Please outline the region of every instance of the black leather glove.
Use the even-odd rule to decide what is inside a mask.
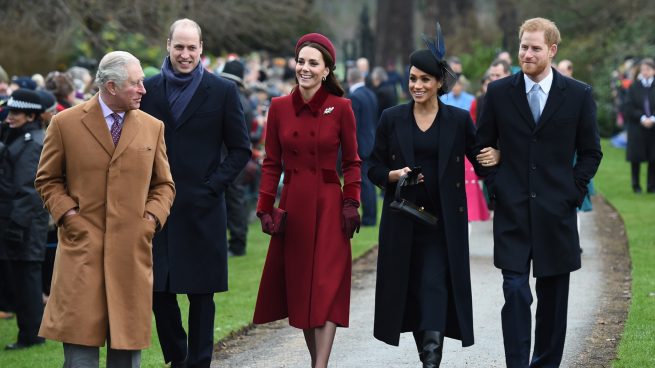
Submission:
[[[416,166],[418,167],[414,167],[411,171],[406,174],[406,178],[402,185],[403,186],[409,186],[418,184],[422,175],[421,174],[422,170],[420,166]]]
[[[3,234],[3,239],[7,245],[12,245],[17,246],[22,244],[23,242],[26,228],[23,227],[16,223],[11,221],[8,225]]]

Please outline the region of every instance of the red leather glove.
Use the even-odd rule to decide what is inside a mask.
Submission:
[[[359,202],[352,199],[345,199],[343,203],[342,214],[342,228],[346,236],[351,239],[355,232],[359,232],[361,222],[360,217],[358,212]]]
[[[274,223],[271,214],[267,212],[257,212],[256,214],[259,218],[261,222],[262,230],[265,233],[269,235],[275,235],[274,230]]]

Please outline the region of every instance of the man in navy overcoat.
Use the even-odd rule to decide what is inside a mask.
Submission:
[[[205,71],[200,61],[202,50],[201,30],[197,23],[185,18],[172,24],[167,43],[168,56],[164,62],[161,73],[145,81],[147,92],[141,103],[141,109],[163,121],[165,125],[165,138],[170,166],[177,192],[167,224],[154,238],[153,249],[154,273],[154,289],[153,308],[159,337],[165,361],[172,362],[171,367],[209,367],[213,350],[214,308],[213,294],[228,289],[225,190],[246,164],[251,155],[249,139],[236,84]],[[175,294],[187,294],[190,304],[188,337],[182,326],[182,321]],[[227,155],[221,156],[222,145],[227,146]]]
[[[353,68],[348,71],[347,77],[349,85],[349,90],[348,97],[352,103],[352,107],[356,122],[357,130],[358,155],[362,161],[361,168],[361,188],[362,226],[375,226],[377,222],[377,198],[375,186],[368,178],[367,173],[369,168],[368,159],[373,149],[378,119],[378,102],[374,92],[365,85],[364,75],[357,68]]]
[[[550,66],[561,38],[554,22],[541,18],[534,18],[527,21],[521,26],[519,56],[522,72],[493,82],[489,85],[479,123],[478,135],[482,147],[489,146],[499,147],[502,152],[502,160],[486,178],[490,194],[495,202],[494,227],[494,264],[502,270],[505,302],[501,313],[507,367],[558,367],[561,361],[566,331],[570,272],[581,268],[579,240],[576,224],[576,208],[584,199],[588,182],[595,174],[602,156],[596,120],[596,110],[590,86],[563,76]],[[537,307],[534,351],[530,361],[532,295],[529,283],[529,274],[531,262],[536,282]],[[577,152],[577,162],[573,165],[573,157]]]

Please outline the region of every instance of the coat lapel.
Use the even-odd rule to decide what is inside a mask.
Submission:
[[[523,72],[519,72],[513,76],[512,87],[510,90],[511,97],[510,100],[514,103],[516,107],[523,119],[524,123],[528,124],[531,130],[534,129],[536,124],[532,115],[527,99],[527,95],[525,89],[525,84]]]
[[[535,130],[539,130],[548,123],[553,115],[565,100],[566,96],[565,92],[566,82],[564,78],[558,72],[553,69],[553,80],[552,85],[538,125]]]
[[[414,119],[412,115],[413,113],[413,102],[405,104],[405,108],[396,115],[394,120],[395,130],[403,157],[405,158],[405,164],[410,168],[414,166],[414,154],[412,132],[412,126]]]
[[[126,112],[124,118],[122,130],[118,144],[112,156],[111,162],[114,162],[127,148],[137,135],[140,128],[141,121],[137,117],[138,112],[134,110]]]
[[[438,177],[440,182],[447,168],[455,138],[457,127],[457,125],[452,118],[450,109],[443,108],[446,106],[440,102],[440,107],[437,122],[440,124],[438,148],[439,152],[438,163]],[[462,156],[459,160],[463,160]]]
[[[155,106],[157,111],[161,112],[161,119],[165,125],[168,123],[173,122],[172,114],[168,100],[166,96],[166,89],[164,81],[164,78],[162,74],[157,74],[159,75],[152,77],[155,78],[152,86],[147,92],[148,94],[152,94],[151,100],[154,101]]]
[[[85,113],[82,117],[81,121],[97,141],[107,153],[111,157],[113,155],[115,148],[108,127],[98,100],[98,94],[97,94],[84,104],[83,110]]]
[[[184,111],[181,116],[175,127],[176,131],[177,130],[186,123],[196,110],[204,103],[206,99],[209,95],[209,91],[210,86],[208,82],[209,75],[207,73],[203,73],[203,77],[201,82],[198,86],[192,98]]]

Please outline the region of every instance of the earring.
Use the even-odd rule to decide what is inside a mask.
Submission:
[[[327,81],[326,80],[326,76],[323,76],[322,79],[323,82]]]

